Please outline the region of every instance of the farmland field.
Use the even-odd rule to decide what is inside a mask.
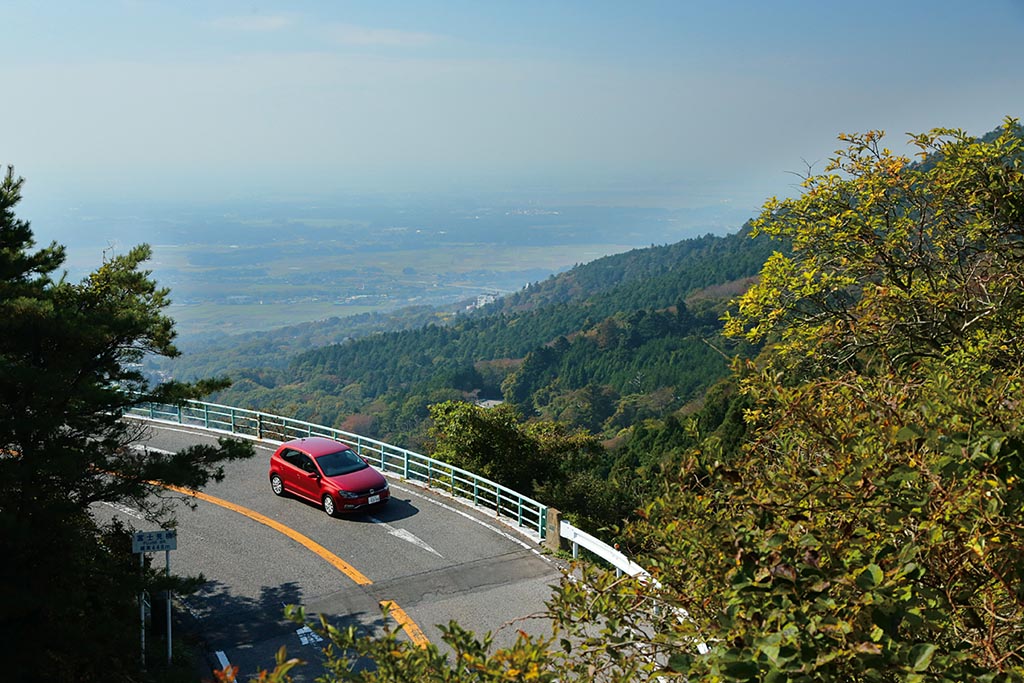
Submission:
[[[126,251],[132,244],[149,243],[154,249],[149,266],[160,285],[170,288],[179,333],[184,336],[257,331],[309,321],[373,311],[387,311],[411,305],[452,306],[471,304],[480,296],[512,292],[581,263],[657,242],[667,243],[712,230],[735,229],[740,222],[717,210],[692,212],[609,206],[540,206],[532,203],[489,205],[393,199],[372,205],[322,201],[314,205],[291,201],[226,202],[213,205],[164,205],[116,204],[54,212],[43,219],[69,247],[67,267],[72,278],[84,276],[106,257]]]
[[[234,333],[262,330],[308,321],[374,311],[384,311],[414,304],[436,305],[475,300],[478,295],[507,293],[579,263],[630,249],[628,245],[608,244],[542,246],[454,245],[416,250],[354,252],[336,245],[295,242],[287,245],[232,247],[216,245],[156,246],[152,266],[160,283],[171,288],[174,304],[169,310],[183,336],[215,332]]]

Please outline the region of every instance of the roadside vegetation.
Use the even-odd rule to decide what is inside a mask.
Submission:
[[[383,317],[351,321],[352,339],[298,351],[302,341],[342,330],[346,320],[244,338],[233,350],[225,343],[191,361],[193,372],[231,371],[234,386],[215,395],[214,401],[268,411],[400,444],[425,453],[463,453],[466,461],[492,462],[535,450],[561,454],[526,476],[497,480],[563,510],[574,523],[605,534],[661,489],[661,467],[672,466],[672,456],[697,443],[699,435],[723,431],[731,441],[742,428],[739,410],[728,405],[736,391],[728,379],[731,356],[751,357],[758,345],[723,337],[721,317],[731,296],[747,286],[775,246],[765,237],[751,239],[748,227],[729,237],[704,236],[670,245],[636,250],[586,263],[470,313],[441,317],[428,311],[414,311],[401,322],[420,324],[388,332],[371,332],[369,324],[385,325]],[[446,442],[470,416],[484,437],[454,449]],[[482,400],[502,401],[498,409],[478,407]],[[271,359],[274,365],[247,364],[246,360]],[[486,436],[500,432],[505,435],[488,444]],[[536,442],[542,432],[548,447]]]
[[[147,354],[175,355],[173,322],[165,313],[169,293],[155,284],[143,268],[150,251],[145,245],[107,259],[82,282],[70,282],[59,275],[65,252],[56,244],[36,250],[29,223],[15,216],[23,181],[9,168],[0,182],[0,543],[0,630],[5,636],[4,678],[13,681],[138,681],[162,674],[159,667],[147,674],[139,669],[139,592],[190,591],[203,581],[200,577],[164,577],[159,568],[140,568],[129,530],[118,524],[100,524],[90,509],[99,503],[128,504],[145,512],[152,529],[173,527],[167,500],[151,495],[165,484],[196,488],[223,477],[222,462],[253,455],[251,445],[225,440],[218,446],[196,446],[172,455],[144,454],[132,448],[142,435],[135,424],[120,419],[121,411],[146,401],[182,401],[224,386],[225,381],[149,384],[138,365]]]
[[[549,638],[522,637],[513,647],[494,650],[487,635],[475,636],[450,623],[444,639],[456,654],[446,658],[438,644],[418,650],[393,631],[376,638],[321,626],[334,646],[330,681],[624,681],[661,679],[722,681],[1024,681],[1024,406],[1019,399],[1024,378],[1024,146],[1018,122],[1009,121],[981,141],[959,130],[936,130],[909,138],[921,157],[916,163],[885,149],[881,133],[850,136],[823,173],[806,178],[801,197],[767,203],[752,233],[785,239],[792,250],[773,254],[726,317],[726,334],[763,347],[756,356],[735,361],[732,377],[746,432],[737,440],[704,434],[663,469],[659,493],[621,531],[654,580],[640,582],[585,568],[582,579],[564,580],[549,604],[553,628]],[[352,668],[358,657],[375,662],[371,670]]]
[[[252,453],[231,441],[170,456],[142,457],[129,447],[137,436],[117,413],[137,401],[180,400],[216,391],[217,399],[396,441],[474,470],[565,510],[571,519],[618,542],[653,578],[640,582],[585,566],[555,589],[548,606],[553,632],[496,650],[489,637],[449,623],[443,640],[420,650],[394,630],[371,636],[313,621],[332,645],[327,681],[739,681],[1024,681],[1024,402],[1024,143],[1019,122],[1010,119],[983,139],[945,128],[909,137],[916,160],[885,149],[880,132],[848,136],[826,169],[805,179],[800,197],[767,201],[761,215],[731,237],[707,237],[600,258],[466,315],[446,316],[416,308],[415,324],[372,317],[350,338],[305,350],[306,341],[344,332],[310,325],[296,335],[251,336],[242,358],[197,361],[186,380],[230,370],[236,381],[149,382],[138,363],[148,356],[175,356],[173,323],[166,315],[168,296],[143,269],[146,247],[109,258],[80,284],[56,277],[64,256],[59,245],[35,250],[29,225],[14,216],[22,182],[9,171],[0,188],[0,546],[4,557],[0,624],[19,656],[8,663],[11,680],[144,680],[133,658],[136,592],[164,587],[156,571],[139,572],[124,528],[100,526],[88,512],[93,503],[122,501],[146,508],[154,522],[171,523],[149,494],[162,482],[195,488],[221,476],[220,462]],[[286,654],[260,681],[286,681],[297,663]],[[246,366],[244,358],[274,357],[275,364]],[[199,579],[173,579],[183,591]]]

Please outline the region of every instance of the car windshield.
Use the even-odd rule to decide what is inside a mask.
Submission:
[[[366,463],[350,449],[345,449],[338,451],[323,455],[315,458],[324,476],[333,477],[351,473],[369,467]]]

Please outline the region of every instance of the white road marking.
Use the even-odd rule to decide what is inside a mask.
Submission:
[[[464,511],[422,494],[415,490],[402,486],[392,485],[392,489],[396,489],[412,495],[436,505],[448,511],[459,515],[513,542],[525,549],[529,549],[535,554],[547,560],[547,558],[538,550],[529,544],[514,536]]]
[[[216,651],[215,654],[217,658],[220,665],[220,669],[223,670],[230,666],[230,663],[224,651]]]
[[[372,522],[381,526],[391,535],[411,543],[439,557],[443,556],[430,546],[424,541],[405,529],[399,529],[377,518],[371,516],[367,518]]]
[[[391,535],[413,544],[420,548],[437,556],[443,558],[443,556],[424,541],[407,530],[396,528],[385,522],[374,517],[369,517],[370,521],[381,526]],[[171,452],[160,449],[149,447],[149,450],[159,453],[169,454]]]
[[[158,420],[152,420],[144,418],[135,418],[144,422],[148,422],[156,425],[159,430],[196,436],[198,432],[200,435],[229,436],[255,442],[254,447],[273,452],[283,442],[269,439],[262,439],[258,437],[245,434],[229,432],[225,430],[207,429],[201,426],[187,427],[175,427],[176,423],[165,422]],[[270,447],[264,444],[272,444]]]
[[[308,626],[304,626],[296,631],[302,645],[312,645],[323,641],[323,638],[317,634]]]
[[[167,455],[173,455],[175,452],[141,444],[133,444],[129,447],[134,450],[144,451],[150,451],[154,453],[162,454]]]
[[[517,537],[462,510],[444,503],[434,498],[425,495],[413,489],[403,486],[392,484],[392,490],[399,490],[436,505],[448,511],[461,516],[532,552],[546,561],[551,562],[551,559],[544,555],[540,550]],[[204,431],[201,427],[193,430],[177,429],[160,424],[161,429],[168,431],[176,431],[195,435],[195,431]],[[423,548],[441,557],[437,552],[424,543]],[[149,447],[155,452],[172,453],[169,451]],[[381,472],[390,478],[392,474]],[[409,536],[416,537],[409,533]]]
[[[103,504],[108,506],[122,513],[143,521],[144,515],[139,511],[122,504],[103,501]]]

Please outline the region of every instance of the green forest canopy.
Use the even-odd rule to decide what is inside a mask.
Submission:
[[[131,533],[119,524],[99,524],[89,509],[96,503],[127,503],[143,511],[152,524],[174,525],[165,500],[151,495],[165,484],[196,488],[223,477],[223,462],[253,455],[251,445],[224,440],[217,446],[195,446],[173,454],[144,453],[131,447],[142,438],[138,429],[120,417],[123,410],[150,401],[177,402],[201,396],[225,384],[218,381],[151,385],[139,370],[139,361],[148,354],[175,355],[173,321],[164,314],[168,291],[157,286],[142,267],[150,252],[144,245],[110,258],[78,284],[56,276],[64,261],[64,249],[55,244],[35,251],[30,223],[14,216],[24,182],[9,168],[0,182],[0,482],[0,629],[5,639],[4,675],[10,680],[85,681],[142,681],[138,658],[137,595],[141,590],[188,589],[196,581],[175,577],[163,580],[156,571],[140,573],[137,559],[131,553]]]
[[[551,637],[522,636],[514,646],[497,650],[452,622],[444,632],[452,658],[434,644],[420,651],[390,631],[378,638],[328,628],[323,631],[334,645],[330,681],[622,681],[664,679],[723,681],[1024,681],[1024,404],[1019,400],[1024,384],[1024,149],[1019,122],[1009,118],[998,132],[980,140],[958,130],[939,129],[909,138],[925,162],[916,164],[882,147],[882,134],[851,135],[823,173],[806,178],[799,198],[769,201],[753,230],[791,240],[793,252],[773,254],[727,321],[728,333],[766,345],[757,357],[737,364],[734,376],[747,403],[742,449],[730,452],[719,438],[708,438],[686,452],[661,492],[624,531],[655,580],[636,581],[583,567],[583,576],[563,581],[550,602]],[[377,668],[355,670],[349,666],[358,655],[372,660]]]

